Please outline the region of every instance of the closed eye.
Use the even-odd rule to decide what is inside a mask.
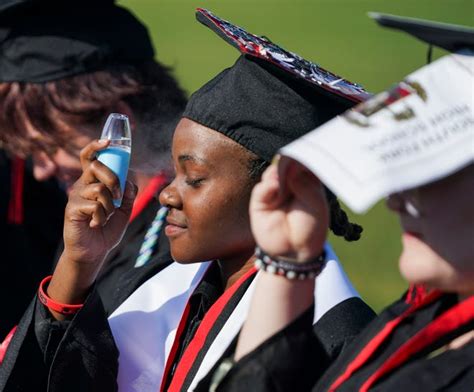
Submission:
[[[196,188],[200,186],[204,180],[203,178],[199,178],[195,179],[186,179],[186,184],[192,187]]]

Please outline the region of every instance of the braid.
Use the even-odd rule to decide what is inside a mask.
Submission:
[[[355,241],[359,239],[363,230],[362,226],[350,222],[347,215],[340,205],[336,197],[329,189],[325,188],[327,197],[329,203],[330,211],[330,228],[333,233],[338,236],[343,236],[345,240],[350,241]]]

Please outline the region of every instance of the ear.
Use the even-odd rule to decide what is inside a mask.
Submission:
[[[114,111],[128,116],[132,134],[133,135],[135,129],[137,124],[136,123],[136,119],[133,112],[131,108],[125,101],[121,100],[119,100],[116,104],[114,108]]]

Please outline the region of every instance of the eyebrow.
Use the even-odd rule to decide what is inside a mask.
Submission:
[[[203,164],[207,164],[207,161],[201,158],[196,157],[192,155],[187,154],[183,154],[178,157],[178,160],[180,163],[189,161]]]

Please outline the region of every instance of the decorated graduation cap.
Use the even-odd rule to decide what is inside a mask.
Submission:
[[[285,50],[268,39],[251,34],[241,28],[221,19],[204,9],[198,9],[196,15],[198,20],[239,50],[242,54],[233,66],[223,71],[192,95],[183,116],[221,133],[232,139],[265,160],[270,161],[278,149],[370,96],[361,86],[350,82],[295,54]]]
[[[23,82],[42,83],[78,74],[99,70],[114,64],[133,64],[153,59],[154,51],[146,28],[135,16],[125,9],[116,5],[113,0],[83,0],[76,2],[49,0],[4,0],[0,5],[0,82]]]
[[[443,23],[415,18],[370,12],[369,16],[375,20],[380,26],[396,29],[407,33],[427,43],[444,49],[450,52],[457,52],[466,49],[474,50],[474,29],[470,27],[452,24]]]

